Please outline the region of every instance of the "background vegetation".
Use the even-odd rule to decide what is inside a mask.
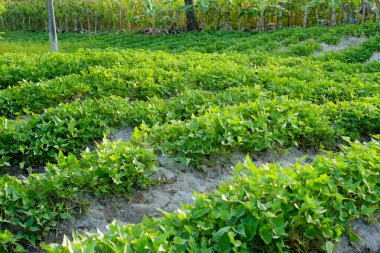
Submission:
[[[283,27],[308,26],[317,24],[328,25],[334,25],[338,23],[362,23],[369,20],[380,22],[380,5],[379,0],[261,0],[254,1],[250,0],[191,0],[187,1],[177,0],[168,1],[160,0],[107,0],[103,1],[95,0],[55,0],[55,8],[58,32],[71,31],[92,32],[117,31],[137,31],[145,27],[156,28],[186,29],[186,18],[185,11],[189,11],[189,7],[194,6],[198,26],[202,29],[241,29],[245,30],[254,29],[263,30]],[[7,30],[24,30],[41,31],[46,30],[46,23],[47,17],[44,0],[0,0],[0,28]]]

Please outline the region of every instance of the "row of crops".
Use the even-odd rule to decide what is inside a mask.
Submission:
[[[290,166],[285,168],[272,164],[259,168],[249,161],[244,166],[240,165],[236,168],[236,175],[232,182],[224,184],[219,190],[209,194],[195,196],[194,204],[188,205],[172,214],[165,214],[163,218],[153,219],[145,218],[140,224],[123,226],[116,222],[109,225],[109,232],[103,234],[99,233],[86,236],[74,235],[74,240],[64,239],[63,245],[51,245],[45,248],[50,252],[250,252],[257,250],[264,252],[308,252],[313,248],[304,242],[319,239],[325,241],[319,249],[333,253],[334,243],[343,233],[348,220],[365,216],[370,218],[378,208],[379,194],[378,186],[380,143],[375,141],[365,144],[353,144],[349,147],[344,147],[341,153],[317,156],[311,164]],[[350,234],[354,242],[355,234]]]
[[[104,49],[111,48],[153,51],[159,50],[176,54],[188,51],[204,53],[222,53],[227,54],[239,52],[244,55],[248,53],[254,54],[255,62],[259,64],[261,54],[270,52],[272,56],[277,55],[281,57],[288,56],[304,56],[311,55],[321,48],[321,43],[334,44],[338,43],[341,38],[353,36],[366,38],[377,34],[380,26],[376,24],[365,24],[360,26],[352,25],[339,26],[332,29],[325,27],[315,27],[306,29],[296,28],[263,33],[258,36],[251,36],[255,34],[239,31],[212,31],[201,33],[185,33],[174,36],[149,36],[123,33],[115,34],[106,33],[87,35],[73,35],[69,33],[59,34],[60,48],[61,52],[76,52],[80,49],[86,48],[95,49]],[[41,54],[49,51],[46,33],[42,32],[11,32],[2,35],[0,42],[0,53],[15,52],[25,52],[29,54]],[[339,56],[336,54],[325,54],[331,58],[340,57],[340,61],[351,62],[366,61],[376,49],[376,40],[371,40],[365,44],[373,42],[372,46],[368,45],[350,48],[351,53]],[[33,64],[34,68],[25,70],[25,75],[38,75],[39,67]],[[28,56],[20,56],[20,61],[29,61]],[[73,61],[63,57],[60,64]],[[20,80],[23,75],[14,77]],[[50,70],[54,74],[54,65]],[[287,50],[272,51],[282,48]],[[48,64],[46,58],[43,64]],[[72,65],[65,65],[70,69]],[[249,56],[238,56],[245,58]]]
[[[159,51],[166,38],[146,38],[154,41],[150,50],[129,49],[81,50],[74,53],[28,56],[20,54],[6,54],[0,60],[0,168],[4,174],[0,179],[0,249],[7,252],[28,250],[33,251],[60,220],[67,219],[84,205],[84,198],[93,196],[126,195],[138,188],[144,188],[156,183],[150,178],[155,169],[156,157],[162,154],[173,157],[184,164],[198,168],[210,157],[238,151],[255,154],[270,150],[285,150],[293,147],[332,150],[337,152],[317,157],[313,163],[282,168],[277,165],[257,168],[249,161],[243,166],[237,166],[234,179],[213,193],[197,196],[195,202],[179,211],[157,219],[144,219],[141,224],[123,226],[117,223],[111,224],[109,233],[86,236],[76,235],[72,241],[66,239],[62,245],[41,245],[46,250],[52,252],[199,252],[249,252],[255,249],[268,252],[285,252],[317,248],[331,252],[334,244],[347,229],[346,224],[354,218],[373,215],[378,209],[379,193],[380,145],[376,137],[380,132],[380,62],[366,62],[372,53],[380,50],[376,24],[349,28],[350,33],[371,36],[363,44],[342,51],[315,56],[311,54],[320,42],[312,37],[321,33],[337,41],[347,35],[341,30],[310,29],[300,39],[298,30],[258,35],[249,38],[253,46],[242,52],[234,52],[234,46],[225,41],[231,34],[221,35],[212,53],[197,50],[204,41],[193,44],[193,51],[183,52],[183,35],[171,38],[176,48]],[[131,142],[110,142],[101,140],[114,130],[126,126],[135,128]],[[263,50],[255,46],[267,39],[274,41],[281,35],[277,47],[286,46],[283,51]],[[338,145],[349,139],[373,140],[367,143],[352,143],[338,151]],[[111,41],[116,35],[102,35],[103,41]],[[15,176],[4,175],[11,170]]]
[[[363,23],[367,21],[373,21],[380,22],[380,6],[377,0],[370,1],[364,0],[341,1],[333,0],[328,1],[316,0],[279,1],[269,0],[250,1],[244,0],[173,0],[169,1],[155,0],[147,0],[143,1],[131,0],[105,1],[89,0],[58,0],[54,2],[57,21],[57,30],[62,31],[85,31],[89,32],[112,31],[135,31],[143,27],[158,28],[171,28],[174,32],[178,28],[185,28],[187,22],[185,12],[194,9],[195,13],[195,22],[204,29],[247,29],[256,28],[260,30],[287,27],[316,25],[314,24],[334,25],[338,23]],[[40,31],[46,29],[46,23],[47,15],[44,0],[21,0],[17,1],[4,0],[0,2],[0,22],[2,29],[23,30],[31,30]]]

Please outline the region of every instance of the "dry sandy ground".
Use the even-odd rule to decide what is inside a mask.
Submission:
[[[371,57],[369,60],[370,61],[380,61],[380,52],[375,52]]]
[[[342,39],[338,44],[334,45],[329,45],[323,42],[321,44],[321,50],[315,52],[314,55],[320,55],[326,52],[335,52],[340,51],[348,47],[359,45],[365,41],[365,38],[359,37],[347,37],[349,38]]]

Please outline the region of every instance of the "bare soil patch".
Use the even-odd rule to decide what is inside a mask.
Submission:
[[[314,55],[320,55],[326,52],[337,52],[349,47],[358,45],[364,42],[367,39],[360,37],[349,37],[347,38],[343,38],[338,44],[334,45],[329,45],[323,42],[321,44],[321,48],[320,50],[315,52]]]
[[[371,61],[369,62],[374,61],[380,61],[380,52],[374,52],[373,54],[368,61]]]
[[[360,238],[355,244],[351,244],[349,239],[347,235],[342,235],[342,240],[337,246],[334,250],[334,253],[357,253],[361,252],[372,253],[380,253],[380,222],[378,221],[371,223],[370,224],[362,219],[358,219],[350,224],[350,227],[355,234]]]

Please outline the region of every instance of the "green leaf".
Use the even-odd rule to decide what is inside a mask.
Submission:
[[[220,238],[222,236],[227,233],[227,232],[231,230],[231,227],[229,226],[225,226],[227,227],[224,227],[220,229],[213,235],[213,239],[216,241],[218,241]]]
[[[208,213],[210,209],[208,208],[205,208],[196,210],[192,213],[192,217],[193,219],[197,219],[203,216]]]
[[[325,245],[326,251],[328,253],[333,253],[334,245],[331,241],[327,241]]]
[[[61,212],[60,217],[63,219],[68,219],[70,216],[70,214],[66,212],[62,213]]]
[[[346,136],[341,136],[342,139],[348,143],[351,143],[350,137]]]
[[[266,244],[270,244],[271,243],[273,238],[272,239],[271,228],[269,226],[265,225],[263,226],[259,229],[259,233],[261,237]]]

